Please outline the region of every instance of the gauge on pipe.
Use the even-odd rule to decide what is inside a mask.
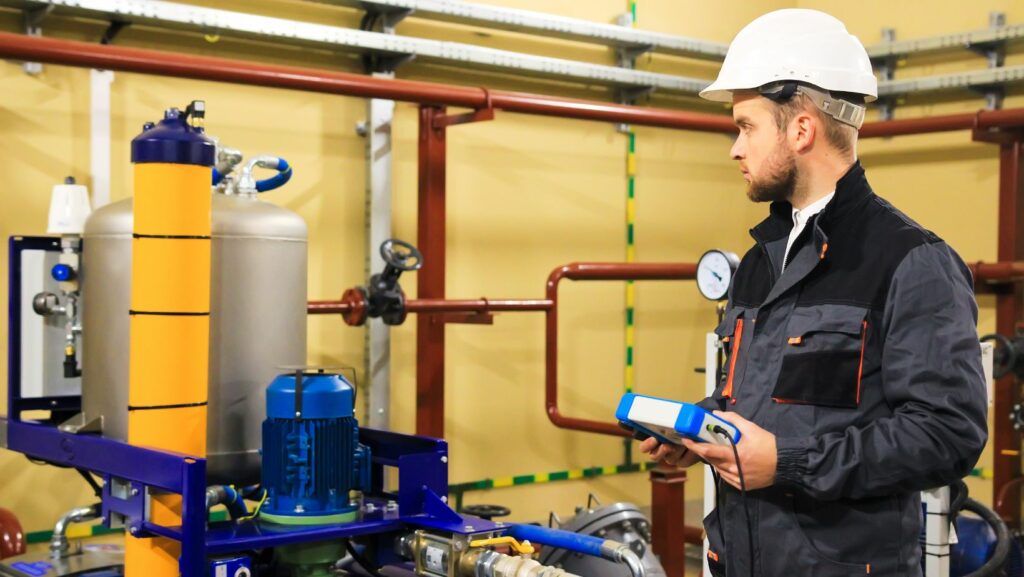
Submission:
[[[698,288],[704,297],[713,301],[719,301],[727,298],[734,274],[739,265],[739,258],[733,253],[721,250],[713,249],[704,253],[698,262],[696,278]]]

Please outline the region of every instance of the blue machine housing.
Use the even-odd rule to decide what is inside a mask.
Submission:
[[[354,388],[341,375],[299,371],[278,376],[268,387],[266,397],[267,417],[263,424],[262,453],[262,483],[267,492],[267,500],[261,511],[261,517],[266,520],[289,524],[341,522],[353,520],[357,506],[350,503],[350,491],[368,491],[371,486],[371,451],[359,442],[359,427],[354,415]]]

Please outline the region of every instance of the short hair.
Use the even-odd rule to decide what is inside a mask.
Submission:
[[[804,111],[811,111],[816,114],[824,128],[825,140],[841,153],[848,154],[853,153],[857,140],[858,130],[852,126],[842,122],[821,111],[810,98],[798,92],[791,97],[781,102],[772,101],[772,113],[778,129],[785,130],[790,122],[800,113]]]

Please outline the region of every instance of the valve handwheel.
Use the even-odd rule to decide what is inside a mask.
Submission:
[[[380,251],[380,255],[386,264],[404,272],[418,270],[422,267],[423,257],[419,250],[410,243],[397,239],[388,239],[381,244]]]
[[[491,520],[495,518],[505,517],[511,514],[511,509],[499,505],[485,504],[475,504],[463,507],[462,512],[466,514],[478,517],[487,520]]]

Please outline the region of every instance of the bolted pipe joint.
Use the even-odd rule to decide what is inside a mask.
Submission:
[[[490,551],[482,551],[476,561],[474,571],[470,573],[463,572],[461,577],[579,577],[560,568],[545,566],[527,556],[512,556]]]
[[[622,565],[628,568],[632,577],[646,577],[646,570],[639,556],[627,545],[616,541],[606,540],[601,548],[602,557],[606,559]]]

